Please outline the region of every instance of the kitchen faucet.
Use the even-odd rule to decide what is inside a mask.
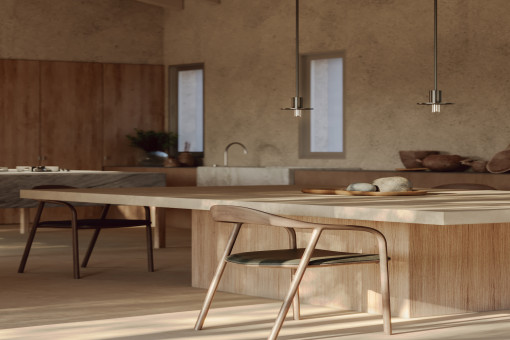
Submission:
[[[247,154],[248,152],[246,148],[242,143],[238,142],[233,142],[229,144],[228,144],[225,149],[224,152],[224,166],[227,167],[228,165],[228,151],[231,146],[236,144],[241,146],[243,149],[244,154]]]

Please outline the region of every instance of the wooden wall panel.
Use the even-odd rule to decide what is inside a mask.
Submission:
[[[126,135],[135,133],[134,129],[162,131],[164,127],[164,70],[163,65],[104,64],[104,71],[104,148],[104,166],[118,166],[135,165],[138,159],[143,153],[130,146]]]
[[[102,65],[98,63],[70,62],[41,62],[41,147],[43,159],[43,165],[56,165],[69,169],[79,169],[102,170]]]
[[[38,165],[39,151],[39,61],[11,60],[0,60],[0,166],[6,166],[13,169],[16,165]]]

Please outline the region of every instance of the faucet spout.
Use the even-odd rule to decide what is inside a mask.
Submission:
[[[228,144],[225,149],[224,152],[224,166],[227,167],[228,165],[228,151],[230,147],[236,144],[241,146],[243,149],[244,154],[247,154],[248,152],[246,148],[242,143],[238,142],[233,142],[229,144]]]

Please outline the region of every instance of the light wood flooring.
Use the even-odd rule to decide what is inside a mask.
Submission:
[[[193,327],[206,290],[191,288],[190,230],[168,229],[167,238],[168,248],[155,250],[155,273],[147,273],[143,229],[107,230],[101,235],[88,267],[82,270],[82,280],[72,279],[70,239],[69,231],[44,230],[37,237],[24,274],[18,274],[17,269],[27,235],[20,235],[16,225],[2,225],[0,229],[0,339],[103,339],[158,340],[168,339],[241,340],[266,339],[280,305],[279,301],[219,292],[216,296],[203,331],[196,332]],[[382,333],[381,316],[307,305],[303,309],[304,319],[299,321],[287,320],[278,339],[329,339],[354,340],[377,339],[437,339],[510,340],[510,311],[475,313],[416,319],[394,319],[394,335],[389,337]],[[85,249],[90,233],[82,231],[81,250]]]

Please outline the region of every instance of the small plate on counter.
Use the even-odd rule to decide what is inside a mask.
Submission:
[[[304,188],[300,190],[304,193],[312,194],[333,195],[339,195],[362,196],[415,196],[428,194],[426,190],[416,190],[397,192],[377,192],[371,191],[373,192],[365,191],[346,191],[345,188]]]

